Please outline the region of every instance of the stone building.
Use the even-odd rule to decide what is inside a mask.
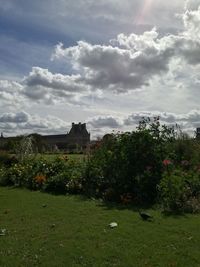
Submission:
[[[80,121],[78,124],[72,123],[72,125],[71,129],[68,134],[54,135],[50,135],[42,136],[42,140],[51,148],[57,147],[58,149],[71,150],[84,150],[90,142],[90,132],[89,134],[86,128],[86,123],[81,124]]]
[[[55,150],[63,150],[71,152],[72,151],[84,151],[90,142],[90,134],[87,130],[86,127],[86,123],[83,123],[83,124],[79,122],[78,124],[72,123],[72,125],[71,129],[69,133],[56,135],[37,135],[37,140],[39,140],[41,145],[45,147],[46,149],[50,151]],[[20,139],[20,137],[4,137],[2,133],[0,139],[0,148],[2,148],[6,147],[6,145],[12,141],[16,141]],[[33,137],[36,134],[32,134]]]

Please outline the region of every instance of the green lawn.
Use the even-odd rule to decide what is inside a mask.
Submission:
[[[5,228],[8,233],[4,236],[0,236],[0,266],[10,267],[27,266],[64,266],[68,267],[75,266],[99,267],[110,266],[118,266],[122,267],[137,266],[168,266],[193,267],[200,266],[200,215],[173,216],[167,217],[163,216],[159,211],[149,211],[154,217],[154,222],[145,222],[140,219],[137,212],[120,206],[106,206],[100,202],[92,200],[86,200],[76,196],[55,196],[38,192],[32,192],[27,190],[7,188],[0,187],[0,229]],[[114,229],[109,229],[108,224],[113,221],[118,222],[118,227]]]

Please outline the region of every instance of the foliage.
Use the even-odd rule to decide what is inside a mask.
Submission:
[[[157,195],[157,185],[161,179],[163,167],[162,163],[166,155],[167,147],[167,143],[172,141],[174,137],[173,129],[160,125],[158,118],[155,118],[153,122],[145,119],[140,122],[138,129],[134,132],[119,133],[115,135],[114,134],[102,141],[91,157],[85,174],[85,188],[88,194],[92,194],[98,196],[103,196],[107,198],[107,195],[114,200],[120,200],[120,196],[124,194],[128,194],[132,196],[133,201],[138,202],[154,202]]]
[[[191,164],[193,165],[198,164],[198,163],[200,160],[200,146],[199,141],[188,137],[187,135],[182,135],[184,134],[180,135],[170,143],[168,145],[168,154],[172,160],[173,160],[176,165],[180,165],[182,161],[186,161],[190,162],[190,166]]]
[[[49,192],[56,194],[84,194],[91,197],[101,198],[107,201],[116,201],[126,204],[153,204],[160,201],[165,210],[178,211],[196,212],[200,211],[200,164],[200,145],[198,140],[191,139],[180,131],[179,127],[169,127],[160,124],[159,117],[152,120],[147,118],[142,120],[135,131],[122,133],[110,134],[105,135],[103,139],[98,141],[92,146],[91,153],[87,158],[84,156],[75,157],[72,155],[46,155],[43,157],[36,155],[38,150],[34,140],[40,141],[40,136],[35,135],[22,138],[18,151],[17,157],[9,155],[5,153],[0,153],[0,185],[6,185],[18,187],[24,187],[34,190],[39,190]]]
[[[44,188],[43,186],[44,191],[59,194],[57,193],[62,194],[66,193],[66,185],[69,179],[70,179],[67,172],[61,172],[56,175],[52,176],[49,177],[44,184]]]
[[[10,181],[9,177],[7,175],[6,168],[1,166],[0,167],[0,186],[7,186],[12,185],[12,181]]]
[[[6,151],[2,151],[4,150],[0,151],[0,166],[11,166],[12,164],[17,162],[18,161],[16,157],[14,156],[8,155],[10,154]]]
[[[176,169],[170,173],[168,172],[165,173],[158,187],[159,188],[160,196],[161,203],[162,203],[165,210],[173,211],[190,212],[194,213],[200,211],[200,172],[191,171],[187,172],[183,170]]]
[[[71,192],[76,193],[80,192],[81,186],[81,181],[82,174],[84,167],[84,162],[77,161],[68,161],[68,159],[65,155],[65,157],[59,157],[55,159],[50,161],[43,159],[34,159],[30,160],[29,157],[27,160],[21,161],[12,165],[7,169],[4,165],[0,170],[0,185],[12,185],[18,187],[24,187],[28,188],[32,190],[40,190],[58,194],[59,193],[64,193]]]

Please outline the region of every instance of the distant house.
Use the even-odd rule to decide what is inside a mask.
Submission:
[[[81,123],[79,122],[78,124],[72,123],[72,125],[71,129],[68,134],[48,135],[39,135],[40,137],[40,142],[45,146],[47,150],[56,150],[77,151],[81,151],[85,150],[87,146],[90,142],[90,134],[87,130],[86,127],[86,123]],[[2,133],[0,139],[0,148],[6,147],[7,144],[12,141],[16,141],[18,137],[4,137]]]

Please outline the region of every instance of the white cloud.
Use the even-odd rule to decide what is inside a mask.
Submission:
[[[81,92],[85,93],[88,91],[87,86],[82,85],[79,81],[80,79],[80,75],[64,75],[59,73],[53,74],[48,69],[44,69],[39,67],[33,67],[32,70],[27,77],[24,78],[22,83],[24,84],[23,92],[28,98],[34,100],[43,101],[48,104],[56,103],[56,101],[64,101],[68,100],[69,103],[75,103],[77,97]]]
[[[59,118],[54,116],[50,116],[42,117],[38,115],[36,115],[30,114],[24,111],[20,111],[22,112],[17,112],[3,113],[0,117],[0,131],[5,133],[5,135],[26,134],[35,132],[43,134],[54,133],[66,133],[69,128],[69,124],[63,120]]]
[[[128,117],[124,119],[124,125],[127,126],[131,126],[135,127],[139,122],[142,118],[146,118],[148,117],[150,118],[159,117],[160,119],[161,124],[170,125],[174,125],[174,127],[177,123],[181,128],[182,130],[191,134],[194,134],[195,129],[200,126],[200,110],[191,110],[191,111],[185,114],[179,114],[167,112],[154,111],[154,112],[145,111],[139,112],[135,112],[128,116]]]
[[[151,118],[158,117],[160,118],[161,124],[165,124],[169,126],[179,124],[182,130],[192,134],[190,135],[194,134],[195,129],[200,126],[200,110],[192,110],[185,114],[180,114],[165,112],[156,111],[152,112],[147,111],[135,112],[127,116],[114,116],[110,115],[104,116],[96,116],[92,117],[87,120],[87,127],[92,134],[92,138],[98,136],[102,136],[107,133],[111,132],[112,130],[119,131],[131,131],[135,129],[141,119],[149,117]],[[42,134],[61,134],[66,133],[70,128],[70,124],[67,122],[55,116],[50,116],[45,117],[37,115],[30,114],[24,111],[14,113],[3,113],[0,117],[0,131],[5,133],[5,136],[9,136],[15,134],[28,134],[36,132]]]
[[[185,3],[185,7],[184,7],[186,11],[189,10],[197,10],[200,5],[200,1],[198,0],[186,0]]]
[[[101,116],[95,116],[87,120],[87,124],[88,124],[94,137],[98,136],[102,136],[107,133],[114,131],[131,131],[135,130],[139,123],[143,118],[151,118],[151,119],[159,117],[161,125],[165,125],[172,126],[179,125],[183,132],[188,132],[192,136],[194,136],[194,133],[197,127],[200,127],[200,110],[192,110],[187,113],[181,113],[179,114],[170,112],[150,111],[142,111],[134,112],[128,116],[126,115],[120,117],[118,116],[113,116],[109,115],[105,116],[99,115]]]
[[[14,94],[16,92],[20,92],[22,89],[22,85],[20,83],[13,81],[4,80],[0,80],[0,92],[6,92],[10,94]]]
[[[180,122],[185,129],[192,129],[200,123],[198,119],[199,114],[198,110],[200,94],[199,90],[200,76],[200,15],[199,0],[191,0],[186,3],[184,14],[179,15],[174,19],[182,21],[182,28],[169,34],[157,27],[139,34],[133,26],[133,33],[129,34],[119,28],[121,33],[109,42],[102,37],[101,43],[82,34],[86,41],[82,38],[75,46],[66,42],[66,47],[60,43],[56,46],[52,58],[59,61],[66,62],[68,72],[64,74],[53,72],[51,68],[33,67],[29,74],[17,82],[6,80],[0,80],[0,110],[4,117],[0,116],[1,121],[10,118],[10,122],[5,122],[7,129],[27,129],[31,129],[48,131],[48,126],[53,132],[53,127],[48,120],[34,118],[30,115],[27,122],[14,124],[13,120],[18,118],[3,114],[27,109],[31,114],[31,108],[35,108],[36,113],[43,114],[35,107],[43,108],[44,104],[50,106],[44,108],[56,116],[60,105],[65,105],[67,111],[71,108],[68,119],[72,117],[76,119],[87,119],[93,129],[102,132],[113,128],[118,129],[135,126],[140,116],[159,114],[163,122],[169,123]],[[58,8],[60,13],[70,15],[67,5],[71,5],[76,14],[81,14],[82,9],[84,14],[94,12],[91,16],[94,20],[98,18],[105,19],[104,23],[109,27],[108,31],[114,29],[106,21],[117,21],[115,14],[119,14],[119,22],[126,21],[126,17],[121,10],[129,10],[127,16],[130,21],[135,21],[136,13],[142,10],[142,1],[137,0],[132,2],[127,0],[123,1],[103,0],[97,3],[93,1],[81,1],[75,2],[63,1],[63,10]],[[168,18],[174,17],[174,10],[184,3],[176,0],[169,4],[159,0],[154,0],[151,9],[151,17],[156,14],[155,8],[159,6],[173,13]],[[135,4],[138,8],[131,17],[131,8]],[[24,6],[19,8],[18,13],[22,12]],[[112,39],[116,31],[112,31],[111,37]],[[58,115],[65,119],[65,114]],[[118,118],[117,114],[121,114],[122,119]],[[34,1],[33,10],[37,6]],[[80,21],[84,21],[83,13]],[[129,114],[134,110],[133,115],[127,116]],[[54,110],[52,113],[52,105],[54,103]],[[15,1],[8,1],[14,5]],[[84,104],[88,106],[86,112],[85,108]],[[45,5],[41,4],[42,11]],[[112,93],[121,93],[120,96]],[[160,18],[163,24],[164,18]],[[172,111],[166,113],[161,111]],[[157,14],[161,17],[161,12]],[[75,104],[77,109],[74,111]],[[99,7],[99,13],[96,12]]]
[[[94,92],[90,91],[88,86],[81,83],[79,83],[80,75],[64,75],[59,73],[53,74],[48,69],[44,69],[39,67],[33,67],[29,75],[18,81],[0,80],[0,108],[2,107],[12,109],[28,106],[30,106],[36,103],[43,103],[49,105],[60,103],[64,103],[67,105],[84,105],[83,98],[93,94],[93,97],[98,97],[102,94],[98,90]]]
[[[11,108],[13,107],[20,107],[23,102],[24,104],[24,98],[22,94],[23,86],[18,82],[6,80],[0,80],[0,107],[8,108],[6,107],[10,106]]]
[[[65,75],[57,73],[58,74],[53,74],[47,69],[43,69],[39,67],[33,67],[28,77],[25,77],[24,82],[27,86],[31,87],[40,86],[57,90],[62,91],[62,90],[68,92],[73,93],[81,91],[82,89],[80,85],[78,85],[78,82],[80,78],[80,75]]]
[[[71,60],[73,67],[83,76],[80,80],[83,84],[88,85],[95,89],[100,89],[109,90],[117,92],[125,92],[129,90],[140,88],[143,86],[148,85],[149,80],[153,77],[153,75],[159,74],[168,69],[168,62],[171,56],[170,51],[166,50],[158,50],[155,40],[157,34],[154,28],[151,32],[146,32],[141,36],[132,35],[127,37],[122,34],[118,36],[118,41],[120,46],[92,45],[86,42],[80,41],[77,46],[67,48],[65,49],[60,43],[56,48],[53,58],[65,57]],[[132,37],[132,47],[130,47],[130,40]],[[137,40],[133,41],[135,36]],[[126,41],[127,46],[124,45]]]
[[[76,46],[66,48],[60,43],[56,46],[55,51],[52,57],[54,59],[65,58],[71,61],[72,66],[81,76],[79,82],[96,89],[110,90],[116,92],[124,92],[148,86],[151,79],[156,76],[161,76],[169,71],[169,66],[172,60],[178,58],[182,59],[186,64],[197,65],[200,63],[200,7],[196,10],[186,10],[184,14],[180,15],[184,25],[184,30],[176,35],[171,34],[166,36],[160,37],[158,31],[154,28],[150,31],[145,32],[141,35],[133,34],[127,35],[123,34],[119,34],[116,40],[112,40],[110,45],[93,45],[84,41],[79,41]]]
[[[76,74],[68,74],[53,73],[46,69],[39,67],[33,67],[31,72],[21,82],[3,81],[0,84],[0,94],[2,98],[8,102],[20,96],[17,101],[24,100],[25,95],[30,101],[42,101],[47,104],[52,104],[61,101],[66,101],[70,104],[80,103],[82,97],[89,95],[93,92],[99,94],[99,90],[106,92],[112,92],[123,93],[137,89],[147,88],[153,78],[157,76],[161,77],[171,70],[171,64],[176,59],[182,60],[184,64],[195,66],[199,65],[200,61],[200,8],[196,10],[187,10],[181,15],[184,25],[184,30],[176,35],[171,34],[166,36],[160,37],[158,32],[155,27],[151,31],[147,31],[140,35],[133,33],[129,35],[119,34],[115,40],[111,40],[110,45],[93,45],[85,41],[79,41],[76,46],[65,48],[60,42],[56,47],[52,58],[57,59],[64,58],[69,59]],[[13,87],[15,89],[13,94]]]

